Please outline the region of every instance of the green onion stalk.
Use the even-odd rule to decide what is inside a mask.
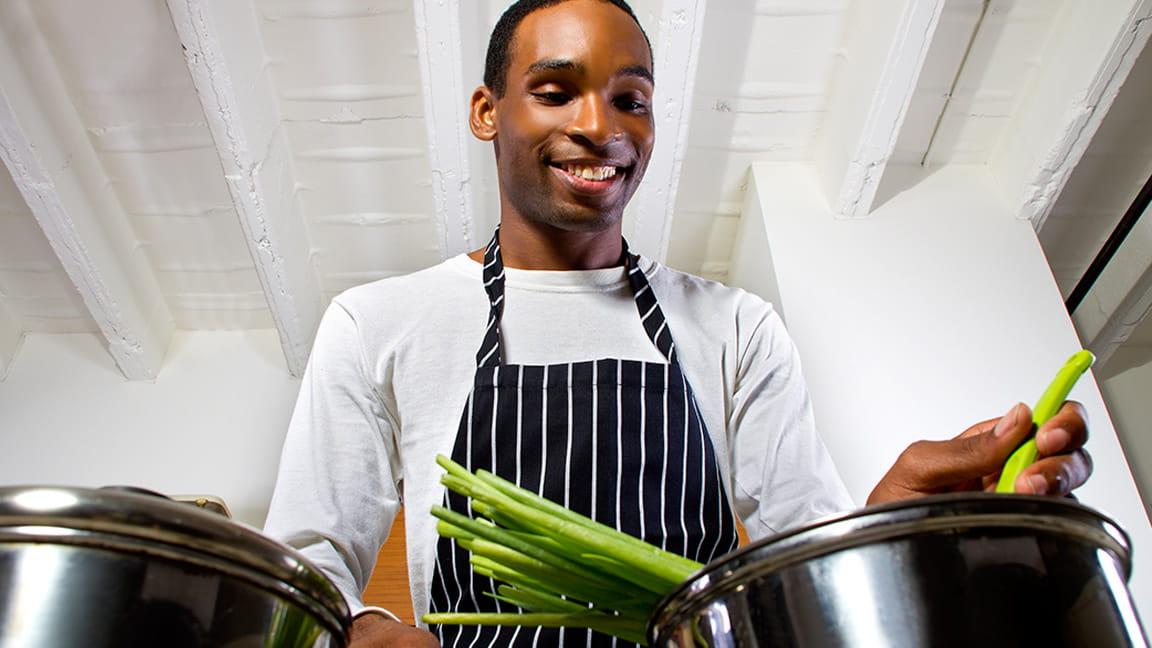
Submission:
[[[662,549],[590,519],[484,470],[473,472],[439,454],[436,462],[447,471],[440,481],[452,491],[470,499],[473,518],[436,505],[433,509],[439,535],[451,538],[470,553],[473,572],[503,583],[487,595],[522,609],[520,613],[428,613],[421,618],[425,623],[436,624],[586,628],[645,645],[647,623],[659,601],[704,566],[700,563]]]

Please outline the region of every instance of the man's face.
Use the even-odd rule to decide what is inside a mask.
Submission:
[[[619,223],[625,206],[637,188],[648,163],[654,141],[651,101],[653,91],[651,58],[646,39],[634,21],[621,9],[599,0],[572,0],[529,14],[517,28],[512,47],[504,97],[496,98],[482,89],[473,98],[473,130],[482,139],[495,139],[503,218],[517,217],[571,231],[600,231]],[[477,101],[486,101],[491,112],[477,111]],[[484,130],[485,119],[491,130]]]

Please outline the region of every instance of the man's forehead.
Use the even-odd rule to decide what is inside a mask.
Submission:
[[[608,63],[617,69],[617,74],[644,77],[651,80],[651,56],[646,37],[630,15],[611,3],[600,0],[571,0],[532,12],[516,27],[510,54],[512,67],[520,67],[523,73],[529,74],[547,69],[568,69],[581,74],[595,61],[588,60],[596,56],[598,63]]]

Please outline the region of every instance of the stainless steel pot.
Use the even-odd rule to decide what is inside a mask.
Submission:
[[[661,603],[649,626],[650,646],[715,647],[822,647],[1082,646],[1094,648],[1148,645],[1126,586],[1131,568],[1128,536],[1111,520],[1071,500],[1007,495],[964,494],[940,496],[868,509],[758,542],[713,562]]]
[[[291,549],[218,515],[157,497],[116,491],[68,488],[0,487],[0,648],[49,647],[261,647],[344,647],[350,615],[342,596],[319,571]]]

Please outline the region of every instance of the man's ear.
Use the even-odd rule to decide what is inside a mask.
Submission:
[[[495,100],[490,89],[485,86],[480,86],[473,93],[471,98],[469,120],[471,130],[475,137],[484,141],[493,141],[497,135],[496,120],[496,109]]]

